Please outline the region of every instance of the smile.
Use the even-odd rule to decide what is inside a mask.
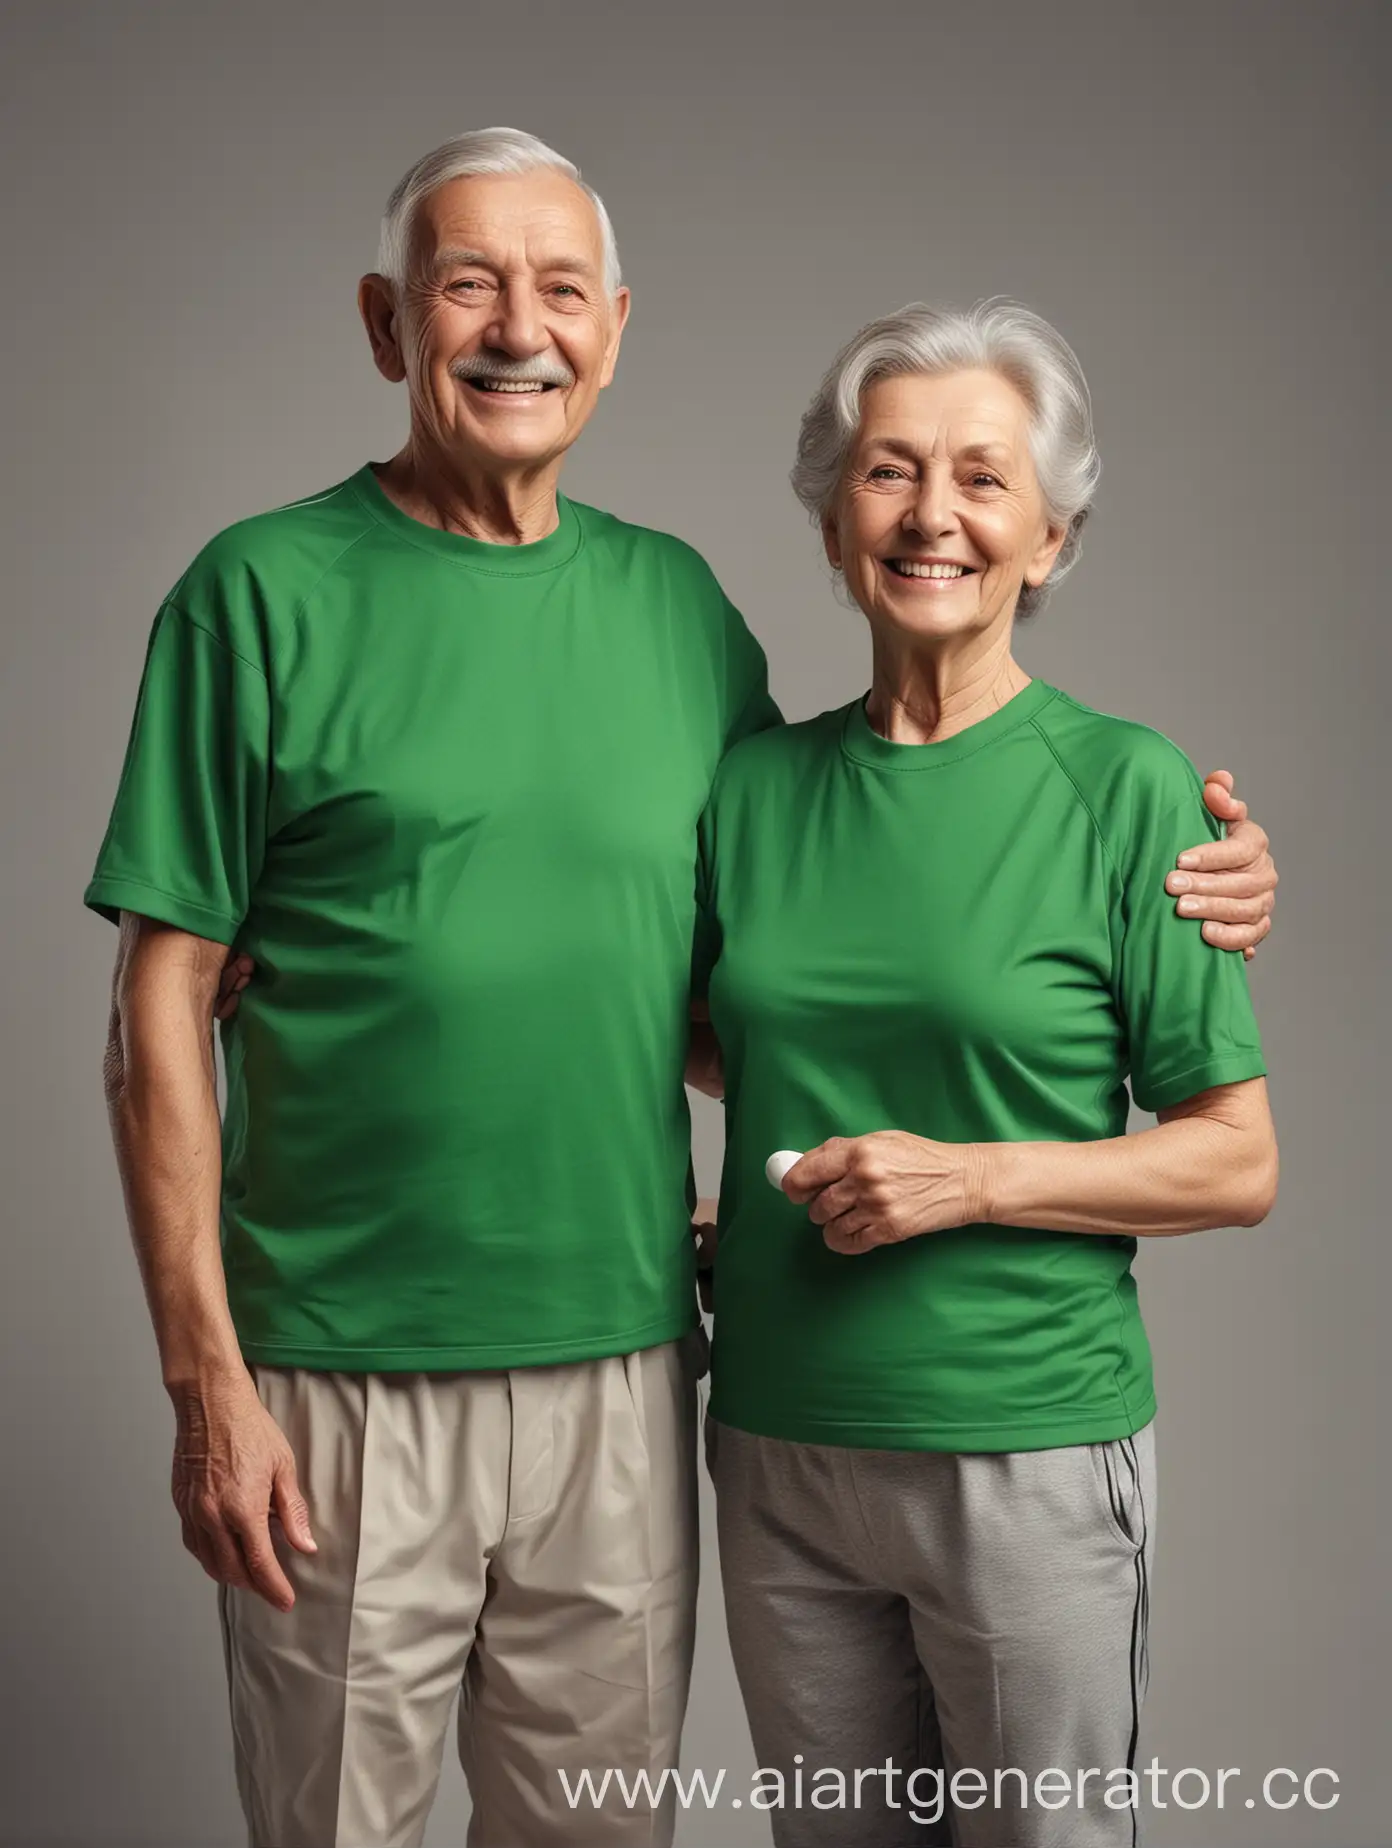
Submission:
[[[524,380],[506,381],[490,379],[468,379],[463,381],[476,391],[496,395],[539,395],[557,388],[553,384],[538,380]]]
[[[954,563],[931,563],[899,558],[892,558],[884,561],[888,568],[901,577],[934,581],[955,581],[965,576],[974,574],[974,568]]]

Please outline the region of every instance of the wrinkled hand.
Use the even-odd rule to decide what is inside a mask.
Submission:
[[[691,1232],[696,1249],[698,1299],[701,1310],[708,1314],[713,1312],[713,1268],[716,1245],[716,1227],[717,1201],[702,1197],[697,1202],[691,1225]]]
[[[243,1372],[171,1389],[177,1420],[171,1493],[182,1524],[184,1544],[212,1579],[222,1584],[251,1589],[278,1610],[289,1610],[296,1600],[271,1543],[270,1519],[277,1517],[289,1543],[303,1554],[317,1551],[288,1441],[261,1403],[249,1374]]]
[[[982,1184],[975,1145],[941,1143],[898,1131],[881,1131],[853,1138],[833,1138],[805,1154],[787,1173],[781,1186],[790,1200],[809,1206],[809,1218],[822,1227],[825,1243],[836,1252],[851,1255],[927,1233],[972,1223],[980,1215],[975,1204]]]
[[[1242,949],[1248,961],[1255,955],[1255,946],[1269,934],[1278,876],[1265,831],[1248,817],[1247,805],[1235,797],[1233,776],[1225,770],[1212,773],[1205,783],[1204,798],[1210,812],[1228,825],[1225,840],[1204,842],[1178,855],[1178,870],[1167,876],[1166,891],[1179,899],[1178,912],[1185,919],[1203,919],[1204,940],[1226,951]]]
[[[241,994],[250,980],[255,968],[254,960],[248,955],[230,953],[223,966],[213,1012],[215,1020],[230,1020],[237,1012]]]

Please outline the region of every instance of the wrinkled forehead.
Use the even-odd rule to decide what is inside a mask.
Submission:
[[[1015,386],[1000,374],[985,369],[934,374],[909,374],[875,380],[862,393],[856,439],[857,449],[882,443],[919,452],[951,454],[982,454],[994,450],[1023,457],[1029,452],[1030,408]]]
[[[593,201],[567,176],[552,169],[518,175],[474,176],[452,180],[428,195],[418,206],[412,224],[410,259],[412,267],[426,272],[467,252],[499,265],[532,267],[581,266],[600,272],[603,261],[603,238]]]

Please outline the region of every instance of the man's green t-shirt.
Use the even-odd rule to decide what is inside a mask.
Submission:
[[[712,1015],[725,1055],[727,1138],[716,1271],[711,1413],[723,1422],[774,1438],[860,1447],[1004,1452],[1103,1441],[1136,1432],[1155,1412],[1150,1357],[1131,1271],[1135,1239],[974,1224],[851,1257],[831,1253],[806,1213],[768,1185],[763,1166],[770,1153],[893,1128],[948,1142],[1101,1139],[1125,1133],[1129,1097],[1149,1112],[1265,1071],[1241,957],[1214,951],[1164,896],[1163,881],[1180,850],[1216,830],[1191,764],[1152,730],[1090,710],[1037,680],[996,713],[940,744],[894,745],[870,729],[862,702],[742,743],[721,766],[702,828]]]
[[[682,1077],[693,931],[697,824],[720,756],[742,734],[775,722],[762,652],[698,555],[683,543],[561,498],[556,531],[535,544],[508,548],[434,530],[403,515],[366,468],[326,494],[237,525],[211,542],[170,595],[156,620],[115,809],[86,901],[108,917],[127,909],[250,952],[259,968],[223,1038],[227,1073],[221,1237],[233,1317],[248,1360],[363,1371],[508,1367],[620,1354],[677,1337],[696,1320],[688,1217],[689,1125]]]

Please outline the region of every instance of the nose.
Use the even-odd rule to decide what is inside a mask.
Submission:
[[[551,344],[546,330],[537,293],[530,283],[511,278],[497,294],[495,313],[485,334],[487,344],[505,352],[514,358],[523,359],[535,356]]]
[[[919,489],[905,515],[904,527],[932,544],[957,530],[958,518],[955,497],[955,482],[951,467],[933,464],[925,468],[920,479]]]

